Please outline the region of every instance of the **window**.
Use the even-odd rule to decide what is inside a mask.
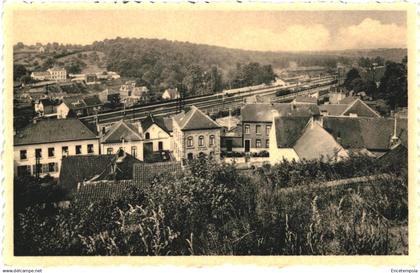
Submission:
[[[132,146],[131,149],[131,155],[134,157],[138,156],[137,155],[137,147],[136,146]]]
[[[266,134],[267,136],[270,135],[271,125],[266,125]]]
[[[113,148],[107,148],[107,154],[109,155],[113,154]]]
[[[191,136],[187,138],[187,147],[193,147],[193,137]]]
[[[41,174],[42,172],[42,164],[36,164],[38,165],[33,165],[33,166],[34,175],[38,174],[36,173]]]
[[[82,146],[80,145],[76,145],[75,148],[75,153],[76,155],[81,154],[81,150]]]
[[[266,148],[269,148],[269,139],[267,139],[266,142]]]
[[[146,140],[147,139],[150,139],[150,134],[148,131],[145,135]]]
[[[68,150],[68,146],[63,146],[62,149],[62,157],[65,157],[69,155]]]
[[[48,173],[49,171],[49,164],[44,164],[40,165],[42,166],[42,173]]]
[[[88,144],[87,146],[87,150],[89,154],[94,153],[94,151],[93,144]]]
[[[204,146],[204,136],[199,136],[199,140],[198,145],[200,146]]]
[[[250,126],[251,125],[247,124],[245,126],[245,134],[250,134]]]
[[[22,160],[26,160],[27,158],[27,150],[20,150],[20,159]]]
[[[261,148],[261,140],[260,139],[256,139],[256,148]]]
[[[188,153],[187,158],[189,159],[187,160],[192,160],[193,158],[193,154],[192,153]]]
[[[214,135],[210,135],[209,140],[209,145],[212,146],[215,144],[215,136]]]
[[[48,172],[56,172],[58,171],[57,164],[58,163],[48,163]]]
[[[261,125],[256,125],[256,134],[261,134]]]
[[[18,166],[17,169],[17,176],[27,176],[31,174],[31,167],[28,165],[24,165],[26,166]]]
[[[48,157],[54,157],[55,155],[55,150],[52,146],[51,148],[48,148]]]
[[[35,149],[35,157],[38,158],[42,158],[42,149]]]
[[[159,151],[163,150],[163,143],[164,142],[160,141],[158,143],[158,149]]]

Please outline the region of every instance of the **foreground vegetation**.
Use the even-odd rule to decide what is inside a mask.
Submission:
[[[29,198],[22,191],[26,184],[37,186],[21,180],[14,182],[20,185],[19,192],[15,192],[15,200],[26,205],[15,206],[15,255],[349,255],[360,254],[383,255],[407,253],[407,171],[399,171],[398,176],[379,177],[374,181],[360,185],[352,185],[322,189],[311,188],[310,178],[303,183],[298,182],[306,177],[326,180],[349,176],[357,168],[361,175],[375,173],[365,159],[352,159],[345,163],[330,162],[326,164],[319,161],[286,163],[247,172],[240,172],[232,165],[219,165],[204,158],[190,162],[188,170],[177,174],[162,174],[146,187],[127,186],[121,196],[112,199],[106,198],[88,205],[76,198],[69,208],[63,209],[50,205],[56,200],[50,195],[45,195],[43,204],[38,199],[25,203]],[[306,190],[282,193],[283,188],[306,184]],[[284,176],[285,170],[292,167],[296,170],[293,180]],[[384,165],[391,174],[396,170]],[[52,186],[50,193],[58,190]],[[45,187],[48,181],[43,181]]]

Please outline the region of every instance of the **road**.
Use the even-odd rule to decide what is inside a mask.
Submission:
[[[247,91],[246,88],[242,88],[240,93],[232,94],[230,97],[221,93],[206,96],[187,98],[183,101],[185,106],[191,106],[193,105],[208,113],[216,112],[222,110],[232,109],[243,105],[244,98],[256,95],[273,97],[272,102],[283,102],[292,100],[298,95],[304,95],[314,93],[322,90],[329,89],[332,85],[332,79],[331,77],[314,80],[311,84],[316,83],[321,84],[324,86],[312,88],[286,95],[275,97],[276,92],[295,87],[293,85],[285,87],[273,86],[268,86],[260,89]],[[179,103],[176,99],[171,101],[164,102],[148,105],[138,106],[133,108],[129,108],[124,110],[118,110],[110,112],[100,113],[96,115],[81,117],[78,119],[91,123],[106,124],[110,124],[122,119],[134,121],[144,119],[150,113],[156,116],[167,116],[179,112]]]

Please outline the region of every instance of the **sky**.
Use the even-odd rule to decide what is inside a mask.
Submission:
[[[255,11],[175,10],[42,10],[14,10],[12,25],[13,43],[21,42],[28,44],[55,42],[77,44],[89,44],[95,41],[119,37],[140,38],[155,38],[221,46],[232,48],[265,51],[310,51],[367,48],[383,48],[406,47],[406,11]]]

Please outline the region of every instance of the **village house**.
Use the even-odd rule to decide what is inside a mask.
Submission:
[[[310,160],[322,159],[327,160],[334,158],[338,160],[349,157],[347,153],[343,148],[320,124],[314,117],[292,116],[282,116],[277,113],[273,114],[273,127],[270,133],[270,163],[275,164],[285,160],[289,161]]]
[[[273,115],[272,110],[276,110],[281,114],[285,116],[298,116],[309,117],[319,115],[319,110],[317,105],[313,104],[303,104],[281,103],[274,104],[248,104],[241,108],[241,119],[242,127],[244,152],[255,152],[268,151],[270,146],[270,133],[272,125]]]
[[[186,113],[183,112],[174,116],[173,117],[173,135],[174,145],[173,152],[176,160],[180,161],[189,160],[202,155],[210,156],[218,160],[220,157],[220,135],[221,127],[213,120],[196,107],[192,106],[190,111]]]
[[[169,88],[164,91],[162,95],[162,99],[167,100],[174,100],[180,98],[180,95],[177,88]]]
[[[143,160],[144,153],[143,152],[143,137],[141,133],[137,124],[128,123],[123,120],[118,121],[120,122],[115,123],[109,128],[107,132],[103,129],[100,141],[101,150],[101,154],[106,154],[110,155],[115,154],[120,150],[121,150],[140,160]]]
[[[156,117],[150,114],[145,119],[141,121],[141,130],[144,137],[144,151],[145,155],[149,155],[157,151],[172,151],[173,148],[171,132],[172,134],[172,119],[170,118]]]
[[[328,104],[320,105],[319,108],[322,116],[339,116],[362,117],[380,117],[380,114],[378,113],[360,99],[356,97],[346,97],[345,99],[341,100],[339,104]]]
[[[30,76],[31,76],[32,79],[40,81],[49,80],[50,78],[50,73],[47,71],[34,71],[36,72],[32,72]]]
[[[58,177],[62,158],[71,155],[76,155],[99,154],[99,142],[97,136],[87,127],[80,121],[76,119],[45,119],[47,120],[34,121],[34,123],[30,124],[22,130],[15,133],[14,140],[14,176],[35,175],[43,176],[48,174],[54,177]]]
[[[57,107],[57,118],[64,119],[71,115],[72,117],[76,117],[88,115],[93,115],[97,113],[102,109],[103,105],[101,101],[98,96],[90,96],[85,98],[77,97],[68,97],[64,98],[62,103]]]
[[[50,118],[56,118],[57,116],[57,107],[58,105],[56,101],[49,99],[40,99],[42,100],[37,100],[34,104],[34,110],[38,115],[39,117]]]

